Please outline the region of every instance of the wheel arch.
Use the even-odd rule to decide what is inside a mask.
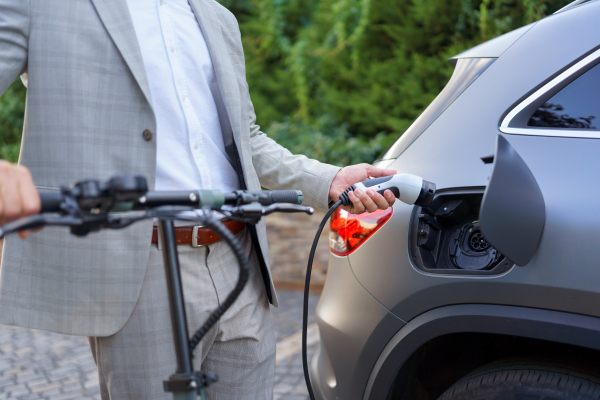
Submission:
[[[583,347],[589,349],[600,350],[600,318],[556,311],[511,306],[476,304],[467,304],[442,307],[425,312],[407,323],[389,341],[380,355],[371,373],[362,400],[385,400],[389,389],[393,385],[406,361],[422,347],[433,340],[449,335],[466,333],[504,335]]]

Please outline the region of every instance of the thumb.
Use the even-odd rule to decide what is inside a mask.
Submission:
[[[373,167],[371,167],[368,171],[370,177],[376,178],[381,177],[398,174],[397,173],[397,171],[392,169],[384,169]]]

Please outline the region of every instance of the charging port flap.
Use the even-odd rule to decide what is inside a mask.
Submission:
[[[480,211],[480,218],[481,230],[492,245],[519,266],[524,266],[531,260],[539,244],[544,226],[546,217],[545,202],[540,188],[533,174],[522,158],[504,137],[498,134],[496,154],[494,158],[494,168],[483,198]]]

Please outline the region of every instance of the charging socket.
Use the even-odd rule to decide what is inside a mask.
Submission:
[[[485,188],[445,190],[438,191],[430,205],[426,207],[415,206],[411,218],[409,241],[410,258],[415,267],[430,273],[466,275],[494,275],[503,273],[510,269],[514,264],[490,244],[482,233],[479,226],[479,212]]]

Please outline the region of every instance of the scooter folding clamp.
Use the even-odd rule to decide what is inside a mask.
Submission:
[[[168,381],[163,381],[163,387],[165,392],[188,392],[191,390],[195,390],[199,392],[214,383],[218,381],[218,375],[215,373],[205,373],[201,371],[193,371],[195,372],[175,374],[170,376]]]

